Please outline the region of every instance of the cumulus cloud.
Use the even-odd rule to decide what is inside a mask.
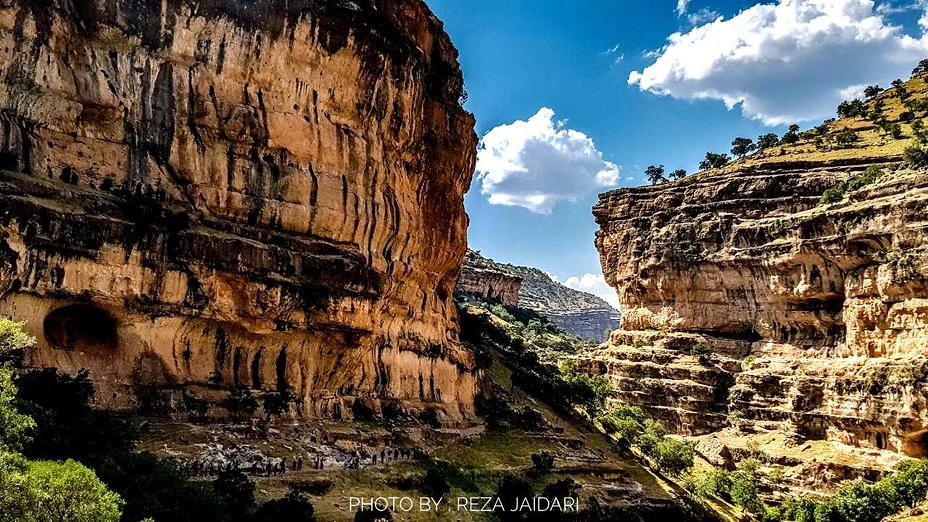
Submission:
[[[928,39],[921,37],[917,39],[902,33],[902,29],[887,22],[871,0],[780,0],[775,4],[757,4],[727,20],[721,17],[686,32],[671,34],[652,65],[630,74],[628,83],[648,92],[683,99],[710,99],[722,101],[729,109],[739,107],[744,115],[771,125],[823,118],[832,115],[844,92],[858,85],[880,82],[887,83],[896,77],[907,77],[912,67],[928,53]]]
[[[554,120],[555,111],[544,107],[526,121],[520,120],[493,128],[482,138],[477,159],[476,174],[481,184],[481,192],[487,195],[491,204],[519,206],[538,213],[550,213],[555,205],[564,201],[573,201],[597,189],[613,186],[618,182],[620,169],[616,164],[606,161],[591,139],[581,132],[566,128],[566,122]]]
[[[675,11],[678,16],[682,16],[685,12],[686,13],[689,0],[677,0],[677,3]]]
[[[573,289],[593,294],[601,298],[618,310],[620,306],[618,297],[614,289],[607,284],[602,274],[586,273],[580,276],[572,276],[565,280],[564,285]]]

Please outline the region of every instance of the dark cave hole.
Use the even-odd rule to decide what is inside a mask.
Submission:
[[[62,307],[53,311],[45,318],[43,326],[46,339],[50,345],[56,348],[68,350],[105,349],[112,350],[118,345],[116,320],[106,311],[91,305],[81,304],[75,304]]]

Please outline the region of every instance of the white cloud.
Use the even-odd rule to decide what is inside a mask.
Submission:
[[[616,309],[620,308],[619,299],[614,289],[607,284],[602,274],[586,273],[580,276],[572,276],[566,279],[563,284],[568,287],[577,290],[593,294],[603,299]]]
[[[581,132],[567,128],[565,121],[554,121],[554,111],[544,107],[526,121],[521,120],[495,127],[482,138],[478,153],[476,174],[481,183],[481,192],[487,195],[491,204],[518,206],[540,213],[550,213],[555,205],[564,201],[573,201],[598,189],[613,186],[618,182],[620,169],[616,164],[606,161],[591,139]]]
[[[708,8],[703,8],[693,13],[688,13],[686,16],[688,23],[692,26],[703,24],[707,22],[716,20],[720,17],[720,13]]]
[[[671,34],[653,65],[630,74],[628,83],[650,92],[682,99],[710,99],[723,101],[729,109],[739,106],[743,114],[771,125],[823,118],[831,115],[842,98],[842,92],[857,85],[890,81],[898,77],[907,77],[912,67],[928,53],[928,40],[902,34],[902,29],[886,22],[871,0],[780,0],[775,4],[757,4],[727,20],[720,18],[686,32]]]
[[[685,12],[686,13],[689,0],[677,0],[677,3],[675,11],[678,16],[682,16]]]

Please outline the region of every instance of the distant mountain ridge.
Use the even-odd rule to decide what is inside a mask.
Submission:
[[[620,312],[597,296],[570,288],[555,280],[543,271],[537,268],[501,263],[483,256],[478,251],[468,250],[465,259],[465,267],[494,271],[521,278],[522,284],[519,293],[519,306],[533,310],[546,317],[570,333],[585,339],[603,340],[607,331],[618,327],[621,316]]]

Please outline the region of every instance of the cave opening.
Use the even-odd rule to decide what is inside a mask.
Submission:
[[[876,432],[875,443],[877,449],[886,449],[886,445],[885,440],[883,434],[878,432],[877,434]]]
[[[49,345],[58,349],[74,351],[114,350],[118,345],[117,322],[108,312],[98,307],[86,304],[74,304],[57,308],[47,315],[43,323],[44,335]]]

